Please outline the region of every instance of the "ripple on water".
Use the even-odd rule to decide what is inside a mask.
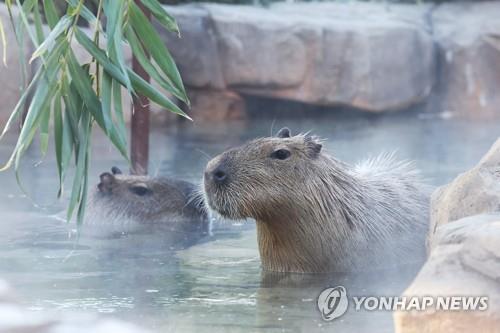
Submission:
[[[134,298],[130,297],[122,297],[113,296],[109,297],[101,297],[97,298],[93,297],[81,298],[72,298],[57,300],[42,300],[38,302],[33,306],[29,307],[33,310],[40,311],[48,309],[54,309],[58,311],[67,310],[96,311],[102,313],[112,313],[120,310],[121,309],[134,309]]]
[[[406,280],[411,281],[414,274],[364,275],[359,283],[353,278],[334,277],[321,284],[302,282],[303,276],[293,276],[288,279],[262,279],[254,225],[251,221],[228,222],[215,226],[214,235],[210,242],[177,252],[161,243],[162,235],[120,236],[113,239],[85,239],[74,234],[75,225],[66,223],[62,212],[67,201],[63,200],[53,208],[34,207],[33,202],[53,204],[58,184],[57,173],[53,167],[54,155],[50,151],[45,162],[33,167],[38,158],[34,150],[27,154],[26,172],[20,173],[29,193],[30,200],[19,190],[13,172],[0,173],[0,184],[4,190],[0,202],[0,276],[9,280],[27,307],[34,311],[50,309],[111,313],[159,332],[298,332],[302,331],[391,332],[393,328],[391,313],[350,313],[334,323],[322,323],[314,303],[320,289],[330,285],[344,284],[353,294],[366,295],[373,284],[378,284],[386,294],[404,289]],[[280,118],[273,128],[287,126],[296,132],[305,132],[312,129],[314,133],[328,139],[324,145],[339,158],[350,163],[382,151],[400,151],[400,157],[415,160],[425,175],[436,185],[442,184],[474,165],[495,140],[500,132],[500,122],[479,123],[454,119],[423,119],[405,115],[393,117],[306,118]],[[212,156],[249,138],[268,135],[273,119],[261,118],[237,128],[224,124],[214,128],[204,125],[183,126],[178,132],[162,128],[152,131],[151,165],[160,166],[161,174],[197,182],[207,161],[197,148]],[[98,175],[114,165],[126,167],[121,157],[98,132],[94,142],[94,159],[90,172],[92,185],[98,180]],[[0,148],[0,159],[6,160],[9,150]],[[389,282],[390,277],[396,280],[393,285]]]

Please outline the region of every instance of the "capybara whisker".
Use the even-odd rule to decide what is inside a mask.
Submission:
[[[156,177],[125,175],[117,167],[113,167],[111,173],[107,172],[100,175],[100,182],[90,196],[87,206],[86,223],[96,225],[113,227],[119,231],[121,227],[124,232],[149,229],[153,227],[172,232],[189,233],[202,235],[210,233],[210,224],[203,194],[200,187],[185,181],[172,179],[164,177]]]
[[[240,147],[231,149],[209,161],[204,174],[204,195],[206,204],[225,218],[240,219],[252,218],[256,220],[259,247],[263,268],[267,270],[287,272],[320,272],[374,269],[422,257],[425,253],[425,232],[427,228],[429,197],[430,190],[411,161],[398,161],[393,153],[385,153],[352,166],[339,160],[324,152],[322,140],[308,132],[293,137],[288,128],[282,128],[275,137],[255,139]]]

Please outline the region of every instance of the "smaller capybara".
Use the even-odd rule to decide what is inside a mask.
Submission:
[[[232,219],[256,219],[258,243],[263,268],[270,271],[311,273],[319,272],[371,270],[422,259],[425,255],[425,237],[428,226],[429,188],[411,162],[395,160],[393,155],[387,154],[352,165],[342,162],[325,152],[320,139],[309,135],[291,136],[288,129],[284,128],[274,137],[255,139],[238,148],[230,149],[208,162],[204,175],[205,200],[210,207],[224,217]]]
[[[124,175],[117,167],[113,167],[111,171],[100,174],[100,182],[90,196],[87,206],[86,222],[90,224],[104,224],[113,226],[118,230],[129,232],[148,230],[164,230],[168,232],[204,234],[209,234],[209,220],[203,203],[200,199],[196,186],[186,181],[169,179],[164,177],[156,177]]]

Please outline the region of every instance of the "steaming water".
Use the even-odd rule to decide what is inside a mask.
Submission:
[[[122,318],[159,332],[177,331],[186,332],[261,332],[337,331],[356,332],[391,332],[393,328],[391,312],[356,312],[349,308],[346,315],[332,322],[323,322],[316,308],[316,297],[323,288],[340,284],[346,286],[349,295],[397,295],[410,283],[419,266],[405,266],[392,271],[323,276],[309,275],[261,275],[253,222],[235,222],[215,223],[213,237],[207,241],[185,250],[177,250],[164,243],[161,235],[124,235],[120,237],[76,237],[74,224],[67,224],[53,216],[64,208],[64,202],[55,201],[57,180],[51,155],[40,165],[34,149],[24,163],[22,179],[31,199],[23,195],[17,186],[13,172],[0,173],[0,215],[0,277],[10,282],[18,292],[23,304],[33,310],[72,311],[95,312]],[[459,173],[473,166],[500,134],[500,123],[434,119],[422,119],[416,113],[401,116],[365,117],[325,117],[314,119],[284,119],[274,122],[274,131],[284,124],[296,132],[309,130],[328,139],[325,146],[338,157],[349,162],[384,151],[398,150],[401,158],[414,159],[432,183],[438,185],[448,182]],[[151,169],[155,173],[197,181],[208,158],[251,137],[269,135],[273,118],[214,126],[185,124],[177,127],[155,129],[152,134]],[[125,167],[121,159],[100,135],[95,135],[91,179],[96,182],[98,174],[114,165]],[[4,142],[0,147],[0,157],[6,161],[10,147]]]

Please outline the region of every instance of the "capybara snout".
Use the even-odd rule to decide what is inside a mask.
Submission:
[[[376,158],[352,165],[342,162],[322,149],[322,141],[313,135],[303,134],[292,136],[289,129],[283,128],[276,137],[259,138],[221,154],[208,163],[204,181],[205,197],[210,208],[227,218],[236,219],[252,218],[256,220],[259,246],[263,267],[268,270],[287,272],[327,272],[374,268],[408,259],[412,253],[423,253],[429,201],[428,188],[413,164],[407,161],[397,161],[392,154],[383,154]]]

